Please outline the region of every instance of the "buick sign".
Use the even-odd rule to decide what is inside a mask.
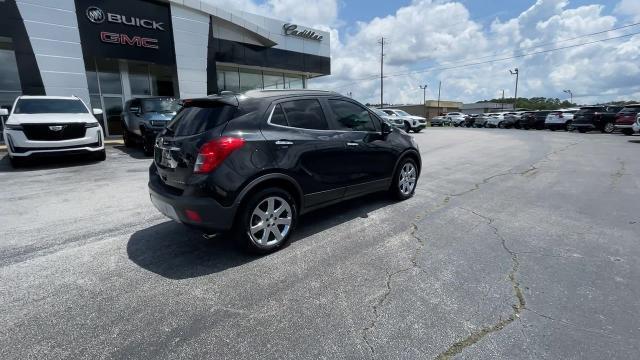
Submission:
[[[110,23],[113,23],[145,28],[149,29],[165,31],[163,22],[159,22],[152,20],[130,16],[107,12],[106,13],[101,9],[95,6],[89,6],[86,11],[86,15],[89,20],[94,23],[99,24],[103,23],[105,20]]]
[[[105,14],[102,9],[99,8],[95,6],[91,6],[87,8],[86,13],[87,18],[92,22],[97,24],[102,23],[104,22],[105,18]]]

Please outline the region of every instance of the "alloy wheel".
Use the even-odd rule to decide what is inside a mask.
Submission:
[[[604,127],[604,132],[607,133],[612,133],[615,129],[615,125],[611,122],[607,122]]]
[[[403,165],[403,166],[400,172],[398,185],[401,193],[406,196],[412,193],[415,187],[417,175],[415,166],[412,163],[408,162]]]
[[[259,203],[253,211],[249,221],[249,235],[252,241],[257,245],[263,247],[270,247],[279,244],[289,233],[292,221],[292,212],[290,204],[282,198],[277,196],[272,196],[266,198]]]

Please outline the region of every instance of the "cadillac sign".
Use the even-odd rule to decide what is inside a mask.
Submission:
[[[306,39],[321,41],[323,40],[323,36],[319,34],[312,30],[306,29],[299,29],[298,25],[287,23],[283,25],[284,34],[290,36],[294,36]]]

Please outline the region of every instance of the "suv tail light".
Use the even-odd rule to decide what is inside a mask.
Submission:
[[[243,138],[227,137],[220,137],[206,143],[200,148],[194,168],[194,173],[203,174],[211,172],[216,168],[234,151],[242,147],[245,142]]]

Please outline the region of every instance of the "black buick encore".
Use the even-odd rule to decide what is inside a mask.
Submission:
[[[252,252],[265,253],[275,251],[285,244],[296,227],[299,215],[321,207],[373,192],[389,191],[401,201],[413,195],[420,172],[421,160],[417,145],[411,136],[391,126],[358,102],[333,92],[305,90],[257,90],[239,94],[225,94],[183,101],[183,107],[156,139],[154,161],[149,170],[149,187],[151,200],[157,209],[169,218],[209,233],[231,230],[241,245]]]

